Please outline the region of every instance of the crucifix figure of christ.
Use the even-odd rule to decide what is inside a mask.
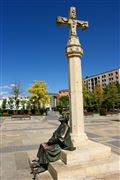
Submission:
[[[89,22],[85,21],[76,20],[76,11],[75,7],[71,7],[69,13],[69,17],[67,18],[59,16],[57,18],[57,24],[62,25],[68,25],[70,28],[70,36],[77,36],[76,28],[77,29],[78,28],[82,28],[80,29],[84,30],[88,27],[88,23]]]
[[[83,50],[81,47],[79,39],[76,32],[77,28],[82,28],[80,29],[84,30],[88,27],[88,23],[89,22],[85,21],[76,20],[76,8],[74,7],[70,7],[69,13],[69,17],[67,18],[58,16],[57,19],[57,24],[62,25],[68,25],[69,27],[69,38],[66,49],[66,54],[68,61],[68,72],[69,76],[68,80],[69,82],[70,102],[70,116],[71,132],[71,136],[74,147],[79,147],[79,145],[84,144],[86,143],[88,139],[86,134],[85,133],[84,128],[84,124],[83,105],[83,101],[82,82],[82,73],[81,62],[81,58],[83,54]]]

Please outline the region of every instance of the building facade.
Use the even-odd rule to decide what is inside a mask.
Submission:
[[[50,109],[55,109],[59,103],[59,98],[62,96],[69,96],[69,90],[67,89],[63,89],[61,90],[57,93],[49,93],[50,97]]]
[[[69,90],[67,89],[63,89],[59,91],[59,97],[64,96],[69,96]]]
[[[107,71],[103,73],[98,74],[93,76],[87,77],[84,79],[84,83],[87,87],[89,91],[93,91],[93,90],[95,86],[96,85],[98,84],[99,85],[104,89],[107,85],[113,83],[111,82],[116,82],[120,83],[120,68],[116,69],[114,69],[110,71]]]
[[[59,94],[55,93],[49,93],[50,97],[50,109],[53,109],[57,107],[58,98]]]
[[[12,102],[13,108],[11,109],[16,110],[15,100],[13,96],[8,96],[10,97],[2,97],[0,100],[0,109],[2,109],[2,103],[5,98],[6,100],[6,109],[9,110],[10,109],[10,105],[9,102],[11,97],[13,100],[13,104]],[[18,99],[19,101],[19,105],[18,110],[21,110],[23,107],[22,103],[20,102],[25,101],[27,102],[28,101],[28,97],[19,96]],[[26,110],[26,103],[24,105]]]

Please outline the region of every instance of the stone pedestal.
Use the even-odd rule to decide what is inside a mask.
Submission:
[[[74,151],[68,151],[62,150],[61,155],[61,160],[67,165],[78,165],[82,163],[86,163],[86,162],[99,160],[104,159],[111,157],[111,148],[107,146],[88,140],[88,143],[86,145],[82,146],[81,146]]]
[[[48,170],[54,180],[87,180],[93,179],[95,180],[100,178],[98,177],[102,177],[104,179],[105,176],[111,174],[117,174],[119,171],[119,163],[118,156],[114,154],[111,154],[111,148],[107,146],[91,141],[88,140],[88,144],[80,147],[73,151],[72,152],[63,150],[61,154],[61,160],[51,163],[50,164]]]

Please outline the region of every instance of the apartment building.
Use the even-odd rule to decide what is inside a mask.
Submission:
[[[84,84],[86,84],[90,92],[91,91],[94,89],[94,88],[96,84],[98,84],[104,89],[107,85],[113,83],[111,82],[116,82],[120,83],[120,68],[116,69],[114,69],[110,71],[108,71],[95,75],[88,77],[87,76],[84,80]]]

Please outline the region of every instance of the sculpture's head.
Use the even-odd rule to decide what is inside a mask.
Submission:
[[[60,116],[59,121],[62,123],[68,123],[69,119],[69,117],[67,116],[62,116],[64,115]]]

